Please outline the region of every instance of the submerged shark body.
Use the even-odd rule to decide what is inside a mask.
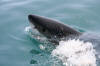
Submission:
[[[35,28],[38,30],[38,31],[49,39],[52,39],[51,43],[52,42],[58,42],[63,38],[68,38],[75,37],[81,35],[81,33],[66,25],[61,23],[58,21],[43,17],[35,15],[29,15],[28,17],[30,24],[31,22],[32,28]],[[33,27],[33,26],[34,26],[35,27]]]

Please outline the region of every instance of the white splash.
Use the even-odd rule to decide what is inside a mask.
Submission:
[[[28,26],[26,27],[25,27],[24,31],[29,32],[29,31],[31,28],[32,27]]]
[[[41,50],[45,50],[45,45],[44,47],[41,43],[39,46]]]
[[[96,66],[96,62],[95,51],[93,48],[92,43],[88,42],[84,43],[83,41],[77,40],[73,39],[75,40],[60,41],[59,45],[56,47],[57,48],[52,51],[52,55],[56,57],[62,61],[65,66]]]

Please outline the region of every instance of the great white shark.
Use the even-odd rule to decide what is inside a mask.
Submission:
[[[43,35],[49,39],[52,39],[51,42],[59,44],[57,43],[63,38],[68,38],[77,37],[81,35],[82,33],[74,29],[69,26],[62,23],[56,20],[51,19],[46,17],[35,15],[32,14],[28,15],[28,18],[30,23],[32,27],[33,30],[34,28],[38,30],[38,32],[39,32]]]

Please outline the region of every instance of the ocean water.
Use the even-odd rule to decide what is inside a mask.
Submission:
[[[100,23],[100,1],[98,0],[0,0],[0,66],[100,66]],[[70,40],[62,41],[61,40],[60,45],[56,46],[52,45],[52,43],[49,43],[45,37],[38,33],[34,33],[38,31],[34,30],[32,34],[30,26],[27,16],[30,14],[34,14],[51,18],[56,19],[62,22],[63,23],[68,25],[75,29],[85,33],[79,38],[83,40]]]

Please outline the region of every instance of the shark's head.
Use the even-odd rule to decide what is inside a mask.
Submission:
[[[54,20],[47,18],[35,15],[29,15],[28,17],[29,21],[31,24],[33,26],[42,34],[48,38],[61,38],[66,37],[72,35],[78,35],[81,33],[71,28],[70,27],[63,24],[55,20]]]

